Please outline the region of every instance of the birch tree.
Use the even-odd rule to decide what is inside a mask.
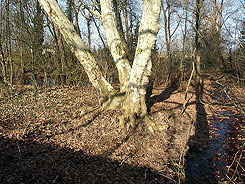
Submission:
[[[152,63],[151,58],[151,52],[154,47],[156,41],[156,37],[160,28],[159,20],[161,4],[161,0],[143,0],[142,17],[139,32],[139,36],[134,61],[132,67],[130,65],[126,55],[126,50],[117,28],[116,17],[113,11],[111,0],[100,0],[101,14],[97,14],[97,17],[102,21],[109,48],[118,71],[120,84],[120,92],[118,92],[107,82],[99,68],[95,59],[80,37],[77,33],[72,23],[67,18],[55,0],[38,0],[44,9],[63,34],[65,40],[71,47],[76,56],[83,66],[90,80],[95,88],[100,91],[100,94],[103,98],[104,106],[117,107],[118,105],[122,105],[125,112],[120,118],[120,125],[125,126],[125,118],[130,119],[129,125],[134,126],[138,117],[146,120],[150,120],[147,112],[145,94],[146,96],[146,89],[149,81],[149,77],[151,74]],[[113,103],[114,96],[119,97],[115,99],[121,99]]]

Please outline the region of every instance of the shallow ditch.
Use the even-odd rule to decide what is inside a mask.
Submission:
[[[214,120],[210,126],[210,131],[209,129],[210,137],[208,147],[204,149],[196,148],[196,151],[194,146],[190,151],[192,156],[188,157],[187,168],[187,174],[190,183],[216,183],[224,181],[226,179],[226,175],[229,157],[229,143],[230,137],[229,130],[231,126],[232,122],[232,118],[233,114],[228,111],[221,111],[220,114],[225,117],[223,118],[214,117]]]
[[[234,120],[236,116],[232,111],[220,111],[218,115],[213,115],[213,119],[210,123],[204,122],[200,123],[207,123],[208,133],[206,136],[207,140],[202,143],[202,141],[195,143],[200,140],[197,138],[192,140],[192,144],[189,145],[189,150],[186,156],[186,173],[187,183],[224,183],[229,180],[228,175],[228,169],[227,169],[231,162],[232,156],[236,153],[231,152],[232,144],[232,137],[235,136],[231,134],[231,130],[234,129]],[[225,88],[219,88],[215,94],[215,99],[220,102],[225,102],[228,100],[222,92]],[[226,88],[229,86],[223,86]],[[196,131],[196,134],[200,133]],[[199,135],[194,135],[197,137]]]

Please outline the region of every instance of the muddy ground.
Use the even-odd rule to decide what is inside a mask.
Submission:
[[[185,158],[190,146],[205,147],[208,139],[207,134],[209,123],[213,121],[213,116],[226,108],[238,114],[236,124],[233,128],[233,137],[234,150],[230,159],[230,164],[241,147],[245,137],[240,135],[244,130],[242,111],[235,107],[234,103],[244,102],[244,89],[236,89],[231,87],[229,92],[231,99],[221,103],[219,99],[215,98],[219,85],[207,79],[204,84],[204,90],[202,94],[202,108],[196,106],[196,94],[194,88],[190,87],[187,97],[187,104],[183,114],[181,114],[185,96],[186,82],[179,85],[174,83],[168,87],[162,86],[155,87],[150,102],[152,119],[159,125],[167,123],[170,127],[165,131],[150,132],[146,123],[139,121],[136,129],[118,128],[118,118],[122,113],[120,109],[106,112],[101,112],[97,110],[99,99],[98,94],[93,88],[71,87],[58,86],[50,88],[40,88],[37,96],[33,96],[33,90],[31,86],[13,86],[10,98],[1,97],[0,102],[0,183],[19,183],[23,184],[30,183],[145,183],[189,183],[188,178],[185,173]],[[236,174],[236,182],[240,183],[242,175]],[[231,169],[228,175],[232,175],[235,171]]]

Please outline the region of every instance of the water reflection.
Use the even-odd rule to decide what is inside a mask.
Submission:
[[[232,120],[235,116],[229,111],[221,111],[218,116],[213,116],[213,121],[208,123],[205,108],[203,103],[200,103],[200,99],[202,99],[202,88],[200,92],[197,91],[197,96],[196,109],[197,113],[196,126],[196,130],[195,135],[191,137],[188,143],[189,147],[188,153],[186,155],[186,173],[187,183],[201,183],[199,184],[208,183],[217,183],[224,182],[226,178],[229,154],[230,128],[232,125]],[[226,102],[228,99],[227,95],[229,92],[229,86],[228,85],[224,86],[220,86],[215,92],[213,98],[221,102]]]
[[[209,147],[205,149],[201,150],[201,149],[194,146],[190,147],[189,154],[187,160],[188,160],[187,165],[187,173],[186,173],[189,178],[189,183],[217,183],[225,180],[226,178],[225,174],[227,170],[228,161],[229,153],[229,129],[233,120],[229,119],[233,116],[231,112],[227,111],[223,111],[219,114],[229,118],[222,119],[218,117],[214,117],[214,121],[211,123],[210,130],[210,134]]]

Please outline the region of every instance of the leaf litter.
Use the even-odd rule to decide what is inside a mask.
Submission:
[[[194,89],[190,88],[189,99],[185,113],[180,115],[184,101],[184,93],[181,86],[177,89],[164,100],[154,104],[151,110],[151,117],[157,124],[166,123],[171,127],[168,130],[151,133],[144,122],[139,122],[136,129],[119,128],[118,123],[118,118],[122,113],[120,109],[103,112],[99,112],[96,108],[99,104],[98,95],[97,91],[93,88],[71,87],[58,86],[39,90],[38,96],[33,96],[32,87],[16,87],[14,93],[17,94],[8,99],[2,98],[0,102],[0,179],[1,183],[175,183],[179,179],[184,181],[184,162],[182,157],[188,151],[188,147],[187,143],[189,139],[195,132],[195,127],[194,123],[196,115]],[[208,106],[207,113],[215,113],[221,106]],[[165,88],[162,85],[153,91],[153,96],[162,92]],[[211,103],[210,91],[203,97]],[[207,121],[212,121],[211,118]]]

